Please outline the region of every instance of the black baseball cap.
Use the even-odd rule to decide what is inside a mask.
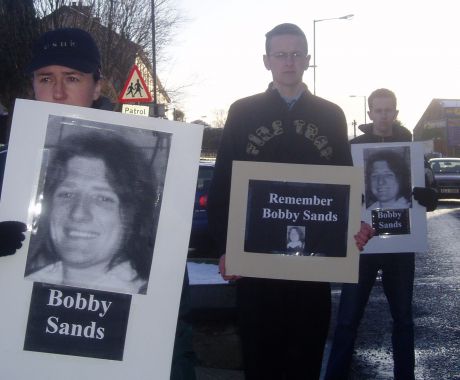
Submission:
[[[46,32],[40,36],[33,46],[32,55],[32,60],[25,70],[29,75],[40,68],[52,65],[58,65],[68,67],[86,73],[93,73],[100,74],[101,62],[99,50],[94,40],[90,34],[82,29],[74,28],[61,28]]]

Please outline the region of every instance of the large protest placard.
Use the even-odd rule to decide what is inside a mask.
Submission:
[[[0,379],[79,379],[84,378],[115,379],[168,379],[169,375],[191,223],[202,136],[202,127],[159,119],[136,117],[113,112],[34,101],[18,100],[15,107],[0,207],[0,220],[19,220],[27,223],[28,229],[23,247],[10,257],[0,258],[0,301],[2,305],[0,352],[2,359]]]
[[[427,250],[427,236],[426,209],[413,199],[411,190],[415,187],[425,187],[424,172],[424,149],[422,143],[399,143],[353,144],[352,151],[354,166],[360,168],[364,176],[362,219],[373,227],[377,233],[366,245],[362,253],[423,252]]]
[[[360,218],[362,177],[360,171],[352,167],[306,165],[235,161],[233,164],[226,255],[226,269],[228,273],[242,276],[296,280],[315,281],[357,282],[359,254],[353,236],[360,230]]]

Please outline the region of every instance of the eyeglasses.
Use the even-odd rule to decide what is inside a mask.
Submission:
[[[284,61],[290,58],[291,58],[295,61],[298,61],[302,59],[305,59],[307,55],[306,53],[298,52],[294,52],[290,53],[286,52],[275,52],[277,53],[269,54],[270,57],[276,58],[275,59],[280,61]]]
[[[382,114],[390,115],[394,114],[396,111],[396,109],[394,108],[389,109],[387,108],[383,109],[377,108],[379,109],[371,108],[370,111],[375,114],[378,115],[384,115]]]

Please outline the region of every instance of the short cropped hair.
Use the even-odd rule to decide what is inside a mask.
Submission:
[[[375,98],[379,98],[386,97],[391,98],[394,103],[395,109],[397,106],[397,100],[395,95],[394,92],[384,88],[381,88],[374,91],[369,95],[368,100],[368,106],[370,111],[373,105],[373,101]]]
[[[306,49],[305,53],[308,53],[308,45],[306,37],[304,33],[301,28],[294,24],[290,23],[284,23],[276,26],[265,35],[266,39],[265,46],[266,54],[269,54],[270,46],[271,39],[275,36],[284,35],[288,34],[289,35],[293,35],[300,36],[304,40]]]

